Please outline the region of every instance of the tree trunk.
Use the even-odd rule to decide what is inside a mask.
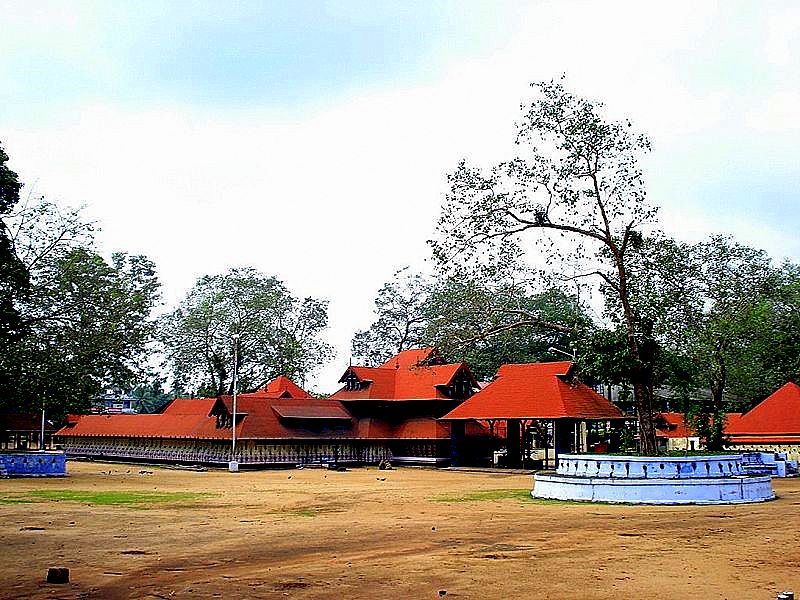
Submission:
[[[712,385],[712,406],[709,412],[706,445],[707,449],[713,451],[718,451],[723,449],[724,435],[724,424],[725,414],[723,408],[723,396],[724,384],[719,381],[716,385]]]
[[[634,389],[634,399],[637,412],[639,430],[640,450],[640,454],[648,456],[653,456],[657,454],[657,442],[652,403],[652,391],[650,387],[644,383],[640,382],[635,382],[633,387]]]

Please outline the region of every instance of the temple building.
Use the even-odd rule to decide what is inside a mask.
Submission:
[[[385,439],[390,448],[395,463],[411,463],[444,464],[450,461],[450,425],[438,419],[467,399],[480,387],[465,362],[446,364],[432,347],[402,351],[378,367],[350,366],[338,381],[345,385],[330,397],[339,400],[358,421],[367,437]],[[477,424],[470,428],[471,433],[478,435],[485,432],[484,428]]]
[[[145,461],[219,465],[235,460],[244,466],[269,466],[337,463],[354,464],[374,464],[385,459],[414,464],[441,464],[449,459],[450,425],[436,420],[470,396],[478,385],[465,363],[444,364],[432,348],[401,352],[377,368],[349,366],[341,378],[342,388],[327,399],[317,399],[282,375],[258,391],[237,395],[236,423],[233,422],[233,398],[229,396],[197,399],[177,398],[157,414],[82,415],[69,417],[67,425],[57,432],[57,439],[69,456]],[[235,456],[231,453],[234,426],[237,440]],[[470,431],[481,432],[480,426],[474,426]]]
[[[692,451],[702,449],[701,440],[697,432],[690,425],[686,423],[685,414],[678,412],[661,412],[656,415],[656,436],[658,443],[659,451],[670,451],[687,450]]]
[[[554,464],[559,454],[572,452],[607,451],[614,449],[619,444],[619,427],[627,417],[611,402],[574,377],[574,366],[571,360],[547,363],[507,364],[500,367],[495,380],[445,415],[442,419],[451,423],[453,444],[453,464],[466,464],[477,458],[466,427],[472,423],[486,423],[494,434],[498,425],[504,426],[506,437],[504,463],[508,466],[529,466]]]
[[[736,419],[728,422],[725,429],[727,447],[738,452],[746,452],[757,451],[779,453],[786,453],[790,460],[800,460],[800,386],[790,381],[753,408]]]

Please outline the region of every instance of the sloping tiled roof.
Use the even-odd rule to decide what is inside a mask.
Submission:
[[[412,418],[394,424],[378,418],[355,419],[337,399],[315,399],[287,379],[278,386],[269,385],[256,392],[237,396],[237,439],[445,439],[449,437],[449,427],[436,421],[433,417]],[[159,414],[127,415],[91,415],[74,417],[57,435],[68,437],[105,437],[187,439],[231,439],[231,429],[217,427],[217,412],[232,414],[233,397],[225,395],[218,398],[175,399]],[[433,379],[438,381],[440,376],[447,378],[451,369],[445,369],[437,374],[413,375],[425,381],[427,391]],[[396,369],[376,369],[390,372],[394,377]],[[401,385],[414,389],[404,379]],[[297,397],[286,397],[287,391]]]
[[[565,380],[574,366],[569,360],[549,363],[512,364],[501,366],[494,381],[442,418],[446,420],[471,419],[487,420],[494,419],[550,419],[565,418],[588,419],[615,419],[624,418],[622,412],[605,398],[584,384]]]
[[[310,419],[338,419],[351,420],[351,415],[338,403],[333,403],[321,401],[313,405],[303,404],[290,405],[286,404],[272,404],[272,408],[281,418]]]
[[[286,376],[282,375],[274,379],[265,386],[254,393],[257,394],[262,393],[268,397],[272,397],[311,398],[312,396]]]
[[[656,433],[657,437],[670,438],[678,438],[697,437],[697,434],[685,422],[684,414],[679,412],[661,412],[656,416],[657,422]]]
[[[55,435],[69,437],[111,437],[189,439],[231,439],[230,430],[216,428],[216,419],[203,414],[118,414],[114,415],[83,415],[73,425],[69,425],[59,430]]]
[[[384,439],[388,440],[397,439],[449,439],[450,435],[449,425],[439,422],[433,417],[414,417],[395,423],[391,423],[383,419],[372,417],[367,417],[358,420],[358,437],[369,439]]]
[[[473,387],[479,387],[465,362],[439,365],[420,364],[431,357],[434,350],[429,348],[414,350],[407,350],[390,359],[380,367],[370,367],[352,366],[347,369],[339,381],[343,383],[350,373],[366,384],[360,390],[349,390],[342,388],[333,394],[330,398],[344,401],[353,400],[418,400],[449,399],[441,388],[450,385],[457,374],[463,370],[472,381]]]
[[[431,346],[426,348],[411,349],[400,352],[381,365],[381,368],[406,369],[417,366],[426,362],[434,355],[435,351]]]
[[[734,441],[741,441],[740,436],[759,436],[761,443],[768,443],[767,437],[772,436],[776,438],[795,435],[800,435],[800,386],[792,382],[789,382],[739,418],[729,423],[726,429],[726,434]]]

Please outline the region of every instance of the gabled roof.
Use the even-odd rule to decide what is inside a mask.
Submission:
[[[362,389],[350,390],[343,388],[332,394],[330,398],[344,401],[357,400],[421,400],[450,399],[443,389],[451,384],[458,373],[463,371],[470,380],[473,387],[477,388],[478,384],[465,363],[457,363],[438,365],[417,364],[408,358],[414,351],[407,351],[399,362],[408,366],[399,368],[350,366],[342,376],[339,382],[343,382],[353,373],[364,385]],[[384,364],[392,364],[393,359]]]
[[[350,390],[343,388],[334,393],[330,398],[344,401],[357,400],[421,400],[450,399],[444,389],[451,384],[458,373],[463,371],[470,380],[473,386],[477,388],[478,384],[465,363],[437,364],[440,360],[434,348],[422,348],[403,351],[388,360],[379,367],[350,366],[338,381],[345,382],[352,374],[363,383],[362,389]]]
[[[381,368],[406,369],[424,364],[431,364],[437,357],[434,347],[427,347],[425,348],[409,349],[398,353],[381,365]]]
[[[775,436],[800,435],[800,386],[790,381],[739,418],[729,422],[726,433],[734,441],[742,441],[739,436],[759,436],[762,442],[768,441],[768,436]]]
[[[301,398],[311,398],[312,396],[286,376],[280,375],[264,386],[255,392],[256,395],[260,393],[268,397],[276,398],[280,397]]]
[[[494,381],[442,418],[447,420],[476,419],[480,420],[573,418],[580,419],[624,419],[623,413],[605,398],[584,384],[568,379],[573,367],[571,360],[546,363],[508,364],[501,367]]]

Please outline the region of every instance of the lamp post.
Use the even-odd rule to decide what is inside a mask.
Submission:
[[[237,333],[232,336],[234,345],[233,387],[232,416],[232,436],[231,459],[229,462],[229,472],[238,472],[238,461],[236,461],[236,426],[237,406],[238,384],[238,349],[240,334]]]
[[[45,451],[45,406],[43,402],[42,406],[40,438],[39,450],[43,452]]]

